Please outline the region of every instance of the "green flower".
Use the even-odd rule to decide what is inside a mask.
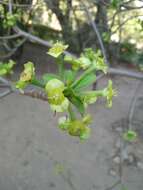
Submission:
[[[87,140],[85,139],[89,138],[90,134],[90,128],[88,127],[87,126],[85,122],[82,121],[84,120],[74,120],[70,122],[68,129],[68,133],[72,136],[77,136],[82,140]]]
[[[109,108],[112,107],[112,100],[113,96],[117,96],[117,91],[113,89],[112,82],[113,81],[109,80],[107,88],[105,88],[103,92],[104,95],[107,99],[107,105]]]
[[[89,127],[85,127],[85,129],[81,132],[80,137],[81,140],[85,140],[89,138],[91,133],[91,129]]]
[[[24,64],[24,70],[21,74],[20,77],[20,81],[26,82],[30,82],[35,75],[35,71],[34,64],[31,62],[27,62],[29,63]]]
[[[97,100],[98,97],[103,97],[104,95],[104,91],[102,90],[98,90],[100,91],[88,91],[84,92],[80,95],[83,102],[86,108],[89,104],[94,104]]]
[[[106,64],[105,65],[104,58],[102,56],[100,51],[94,52],[96,51],[94,51],[90,48],[88,48],[84,50],[84,53],[82,53],[80,58],[79,59],[81,68],[86,69],[93,65],[95,66],[95,70],[98,70],[96,71],[100,70],[104,72],[106,75],[108,68]]]
[[[89,138],[91,130],[90,129],[88,126],[90,123],[91,125],[91,120],[92,120],[90,115],[86,115],[82,120],[76,119],[72,120],[66,117],[63,117],[59,118],[58,124],[59,128],[66,131],[72,136],[76,136],[80,138],[81,140],[85,140]]]
[[[96,102],[97,100],[97,95],[93,92],[86,94],[83,99],[83,101],[86,108],[89,104],[92,104]]]
[[[67,130],[69,127],[70,121],[67,117],[63,116],[64,117],[60,117],[58,121],[58,127],[63,130]]]
[[[20,80],[16,83],[16,88],[21,89],[23,89],[31,82],[35,75],[35,68],[33,63],[31,62],[27,62],[29,63],[24,64],[24,70],[21,74],[20,76]]]
[[[7,75],[8,74],[12,74],[13,73],[12,69],[13,67],[16,63],[12,60],[11,60],[7,63],[3,63],[5,64],[1,63],[0,66],[0,76]]]
[[[61,81],[57,79],[53,79],[49,81],[46,85],[45,89],[48,97],[48,101],[50,105],[52,110],[58,112],[63,112],[67,110],[69,105],[69,100],[65,97],[63,92],[65,88],[64,83]]]
[[[96,69],[96,70],[100,70],[104,72],[106,75],[108,68],[109,67],[105,64],[104,60],[103,56],[102,58],[98,53],[96,57],[96,58],[93,63],[95,65]]]
[[[58,42],[54,44],[52,48],[49,49],[48,54],[56,58],[60,56],[68,47],[68,45],[64,45],[60,42]]]
[[[89,68],[92,64],[92,63],[89,58],[85,57],[86,56],[82,56],[79,58],[80,66],[81,68],[85,70],[85,69]]]

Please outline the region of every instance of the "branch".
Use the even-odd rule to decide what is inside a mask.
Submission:
[[[14,35],[4,36],[0,36],[0,39],[3,40],[8,40],[17,38],[21,36],[20,34],[12,34]]]
[[[31,34],[26,32],[22,30],[18,27],[16,27],[18,26],[14,27],[14,31],[18,34],[22,36],[31,41],[36,42],[39,44],[40,44],[49,48],[53,46],[52,45],[51,43],[40,38]],[[65,54],[68,55],[75,56],[67,51],[65,51]]]
[[[14,55],[18,48],[24,44],[26,40],[26,38],[22,39],[24,40],[20,40],[22,41],[14,48],[8,53],[5,55],[0,55],[0,59],[5,59],[9,58],[13,55]]]
[[[128,129],[131,130],[132,128],[132,120],[134,112],[135,105],[137,100],[138,96],[137,94],[139,90],[142,83],[142,81],[139,81],[136,88],[135,87],[135,92],[131,101],[130,107],[129,107],[128,122]]]
[[[123,69],[113,68],[109,68],[108,73],[114,75],[127,76],[125,77],[133,78],[141,80],[143,80],[143,73],[141,72],[130,71]]]

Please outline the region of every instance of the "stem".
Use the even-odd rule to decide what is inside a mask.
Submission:
[[[91,91],[83,92],[85,93],[81,94],[81,97],[83,95],[84,96],[89,94],[90,95],[92,93],[98,97],[103,97],[104,95],[103,94],[103,90],[100,90],[96,91]]]
[[[72,107],[70,103],[68,109],[70,120],[75,120],[76,119],[73,109],[72,111]]]
[[[59,75],[62,81],[64,78],[64,66],[63,55],[62,55],[58,57],[56,61],[58,65],[58,66]]]

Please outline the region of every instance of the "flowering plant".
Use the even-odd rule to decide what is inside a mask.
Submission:
[[[96,82],[96,72],[101,71],[106,74],[108,72],[108,68],[103,59],[100,52],[93,51],[91,48],[85,49],[78,59],[71,55],[63,55],[68,46],[58,42],[49,49],[48,54],[54,57],[56,61],[58,68],[58,74],[44,73],[41,80],[36,78],[34,63],[29,62],[24,65],[24,71],[21,73],[19,81],[17,81],[15,87],[22,91],[26,86],[30,84],[35,85],[43,89],[47,97],[47,100],[51,108],[55,112],[64,112],[65,116],[59,118],[58,126],[62,130],[68,133],[69,135],[78,137],[82,140],[87,139],[90,135],[91,130],[89,126],[91,124],[92,120],[91,116],[86,113],[86,109],[90,104],[94,104],[99,97],[104,97],[107,101],[107,106],[110,107],[112,106],[112,97],[117,95],[116,90],[113,89],[111,80],[108,81],[107,87],[102,90],[88,90],[89,86]],[[0,75],[10,73],[13,65],[11,61],[10,63],[3,64],[0,68]],[[75,110],[80,113],[80,118],[77,118],[77,113],[76,115]],[[67,64],[71,65],[67,70],[65,66]]]

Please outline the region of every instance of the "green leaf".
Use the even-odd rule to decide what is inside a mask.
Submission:
[[[96,81],[96,75],[93,73],[89,73],[88,75],[84,75],[86,76],[84,77],[78,81],[77,82],[75,86],[74,84],[74,90],[77,90],[75,91],[80,90],[87,87],[92,84]]]
[[[75,77],[75,73],[71,70],[66,70],[64,73],[64,80],[68,86],[70,84],[74,81]]]
[[[137,137],[137,133],[135,131],[129,130],[127,132],[123,134],[123,138],[127,141],[134,141]]]
[[[85,110],[84,105],[84,104],[79,96],[76,95],[72,89],[68,88],[64,90],[64,94],[69,100],[77,109],[80,113],[82,115],[84,115]]]
[[[43,75],[42,78],[44,82],[45,83],[46,83],[51,80],[54,79],[59,79],[59,76],[55,74],[47,73]]]
[[[78,96],[74,96],[70,98],[70,100],[72,103],[73,104],[74,104],[76,108],[77,108],[81,115],[83,115],[85,111],[83,102],[81,100]]]

